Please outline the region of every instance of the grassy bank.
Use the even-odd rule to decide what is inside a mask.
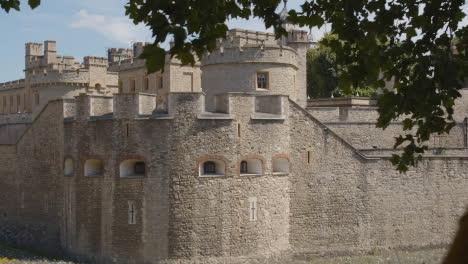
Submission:
[[[425,249],[427,250],[413,251],[388,251],[376,252],[371,255],[360,256],[326,257],[318,257],[305,261],[294,261],[287,264],[440,264],[446,251],[443,249]],[[68,261],[60,258],[40,255],[30,251],[10,247],[0,244],[0,264],[6,263],[17,264],[34,264],[38,263],[47,264],[77,264],[77,262]]]

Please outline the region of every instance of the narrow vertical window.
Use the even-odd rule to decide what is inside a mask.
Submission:
[[[134,201],[128,201],[128,224],[136,224],[136,220],[137,214],[136,209],[136,205]]]
[[[123,84],[122,80],[119,80],[118,85],[118,93],[123,93]]]
[[[147,91],[149,87],[149,79],[148,77],[144,77],[143,82],[144,90]]]
[[[266,72],[257,72],[257,89],[268,89],[268,73]]]
[[[256,197],[249,197],[249,221],[256,221],[257,219],[257,201]]]
[[[17,107],[16,112],[20,112],[21,98],[21,96],[19,95],[17,95],[17,102],[16,109]]]
[[[38,105],[39,103],[39,93],[35,93],[35,104]]]
[[[129,125],[127,122],[126,127],[126,137],[130,136],[129,135]]]
[[[25,207],[25,203],[24,205],[25,197],[25,193],[23,192],[21,192],[20,201],[20,206],[23,210]]]
[[[296,75],[293,75],[293,87],[295,91],[296,88]]]
[[[240,137],[241,137],[241,124],[239,124],[241,123],[237,124],[237,136]]]
[[[130,78],[130,92],[135,92],[136,90],[136,82],[134,78]]]
[[[307,164],[311,164],[311,151],[307,151]]]
[[[48,194],[44,194],[44,212],[47,213],[48,213],[49,209],[49,207]]]
[[[163,89],[163,76],[162,74],[158,74],[158,89]]]

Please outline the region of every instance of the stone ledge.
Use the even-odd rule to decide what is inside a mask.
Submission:
[[[251,115],[251,119],[258,120],[284,120],[286,119],[285,115],[281,115],[265,113],[255,113]]]
[[[230,114],[216,113],[201,113],[203,114],[198,114],[197,117],[198,119],[207,120],[232,120],[236,118],[234,116]]]

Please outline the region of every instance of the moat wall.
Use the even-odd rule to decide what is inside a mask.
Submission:
[[[3,241],[54,251],[60,248],[72,255],[79,255],[107,262],[139,263],[167,259],[178,261],[210,258],[216,261],[244,262],[251,257],[267,258],[287,252],[310,253],[356,252],[375,248],[440,246],[450,242],[458,219],[467,207],[467,158],[442,156],[423,160],[419,167],[406,174],[399,174],[386,158],[372,158],[363,156],[349,144],[293,102],[282,96],[280,114],[266,117],[260,112],[255,112],[256,95],[232,94],[226,98],[228,113],[209,117],[203,116],[203,93],[175,93],[170,95],[170,115],[153,115],[144,118],[114,111],[113,117],[89,118],[90,109],[105,109],[109,106],[88,108],[91,97],[81,96],[74,103],[58,101],[49,103],[16,145],[1,145],[0,150],[6,159],[2,159],[0,193],[4,202],[0,204],[0,237]],[[121,161],[135,159],[145,161],[146,168],[144,177],[121,178],[119,168]],[[199,177],[199,165],[207,160],[218,160],[225,164],[225,176]],[[245,159],[261,160],[262,172],[255,175],[240,175],[240,162]],[[103,172],[97,176],[85,176],[85,162],[90,159],[102,160]],[[274,174],[272,165],[277,157],[289,158],[290,173]],[[64,159],[73,159],[73,173],[64,176]],[[256,198],[256,220],[250,220],[249,203],[252,198]],[[135,204],[136,222],[129,225],[129,202]],[[73,118],[63,119],[74,107],[77,111]],[[140,109],[131,104],[139,101],[130,99],[128,109]]]

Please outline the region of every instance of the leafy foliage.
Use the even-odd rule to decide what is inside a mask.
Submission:
[[[20,11],[20,1],[18,0],[0,0],[0,8],[9,13],[10,10],[13,9],[17,11]],[[40,5],[40,0],[28,0],[28,5],[33,9]]]
[[[329,97],[352,96],[360,95],[358,96],[375,97],[376,95],[376,89],[373,87],[366,84],[360,87],[351,87],[346,91],[338,89],[338,85],[341,74],[346,65],[339,65],[337,62],[336,55],[330,48],[323,44],[323,43],[332,39],[337,39],[336,35],[328,34],[318,43],[317,49],[309,49],[307,52],[307,93],[310,98],[325,98]]]
[[[316,49],[311,49],[307,50],[307,93],[310,98],[324,98],[332,96],[339,96],[339,93],[337,89],[338,85],[338,71],[335,54],[331,52],[329,48],[320,46]]]

